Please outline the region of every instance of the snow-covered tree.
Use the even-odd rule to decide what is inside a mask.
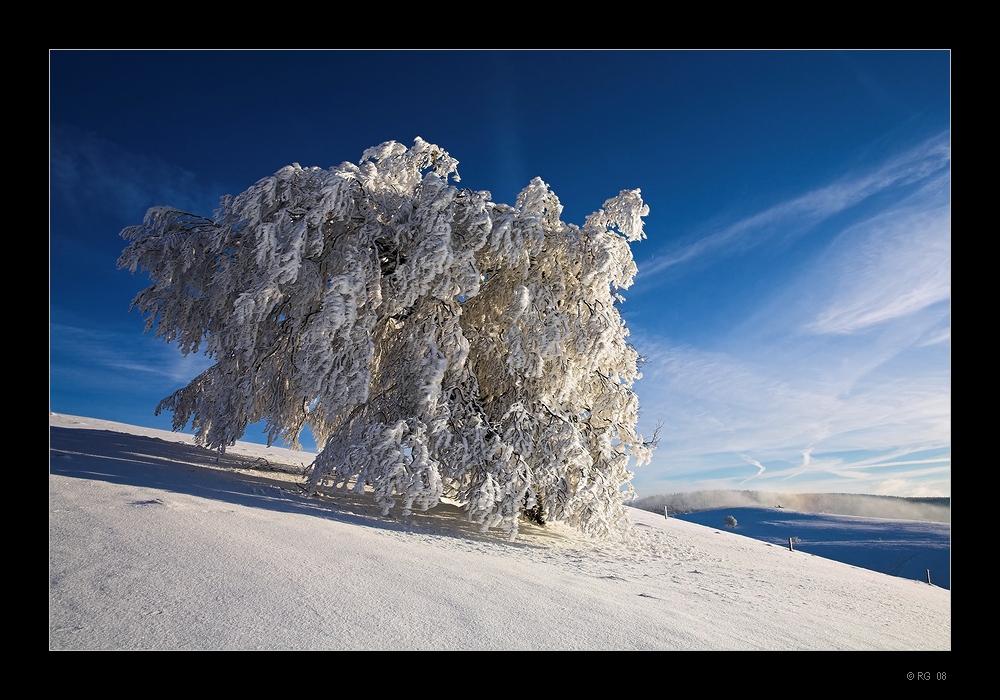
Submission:
[[[458,188],[457,161],[440,148],[417,138],[411,148],[389,141],[366,151],[358,164],[345,163],[327,170],[289,165],[235,197],[225,196],[212,219],[161,206],[150,209],[143,223],[121,232],[129,242],[118,267],[148,272],[152,284],[132,302],[146,317],[146,328],[187,353],[204,351],[216,363],[156,407],[172,411],[175,430],[191,423],[199,443],[220,450],[235,442],[252,422],[265,421],[269,441],[296,446],[307,425],[321,450],[310,475],[313,492],[343,489],[371,493],[386,514],[399,502],[404,513],[435,506],[443,496],[456,500],[481,528],[501,527],[514,536],[522,511],[599,535],[623,527],[623,499],[630,490],[629,458],[647,462],[654,444],[637,434],[637,355],[616,305],[637,272],[628,243],[644,238],[641,217],[648,213],[638,190],[624,190],[578,226],[561,222],[561,203],[540,178],[532,181],[511,205],[494,203],[489,192]]]

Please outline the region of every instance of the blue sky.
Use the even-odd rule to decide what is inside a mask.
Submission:
[[[650,208],[644,241],[632,247],[640,271],[621,310],[647,363],[636,387],[642,407],[641,432],[664,423],[654,462],[637,469],[633,484],[640,495],[712,488],[950,496],[951,339],[950,334],[950,51],[646,51],[414,52],[52,51],[50,55],[50,410],[168,429],[170,416],[153,417],[157,402],[185,384],[208,363],[143,334],[143,318],[127,310],[146,280],[116,269],[123,227],[140,223],[148,206],[169,205],[210,216],[223,194],[235,194],[289,163],[325,167],[359,159],[364,149],[390,139],[409,145],[419,135],[459,159],[462,184],[509,203],[535,175],[546,181],[564,204],[563,220],[577,224],[622,189],[638,187]]]

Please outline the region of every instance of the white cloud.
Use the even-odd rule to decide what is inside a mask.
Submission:
[[[950,341],[951,337],[951,329],[948,327],[933,334],[926,340],[920,343],[920,347],[928,347],[940,343]]]
[[[770,484],[793,477],[798,491],[828,477],[840,482],[843,490],[855,490],[883,479],[887,469],[929,466],[914,478],[924,478],[949,458],[926,454],[926,450],[945,449],[950,443],[950,391],[947,373],[900,377],[869,372],[860,379],[854,372],[832,377],[825,372],[826,357],[819,357],[814,364],[786,362],[779,355],[771,366],[755,364],[729,354],[661,344],[651,353],[647,342],[642,349],[651,357],[637,386],[645,422],[665,421],[652,464],[637,471],[637,484],[657,479],[657,472],[674,479],[685,475],[705,487],[705,480],[723,478],[731,489],[750,480],[733,455],[758,467],[758,473],[749,478]],[[837,491],[836,483],[824,486]]]
[[[909,315],[950,298],[951,276],[950,211],[946,204],[928,210],[904,211],[893,210],[844,233],[832,248],[834,259],[830,264],[836,278],[831,299],[806,328],[815,333],[850,334],[874,325]]]
[[[65,359],[72,357],[72,363],[87,369],[81,376],[82,380],[129,385],[153,382],[157,386],[182,386],[214,363],[211,359],[196,354],[182,355],[174,345],[167,344],[149,335],[83,328],[57,323],[50,326],[51,370],[58,373],[63,372],[63,366],[71,364]]]
[[[778,234],[802,233],[837,214],[891,189],[903,187],[937,175],[950,164],[950,134],[943,133],[865,173],[848,176],[730,224],[718,231],[685,244],[645,264],[639,272],[643,278],[653,277],[672,267],[712,253],[727,254],[755,246]]]
[[[740,483],[743,484],[757,477],[758,477],[766,471],[765,467],[758,461],[744,454],[741,454],[740,457],[747,462],[757,467],[758,468],[758,472]]]

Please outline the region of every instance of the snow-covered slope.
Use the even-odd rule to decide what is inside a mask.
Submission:
[[[637,541],[628,545],[590,541],[559,525],[525,526],[514,544],[497,535],[481,535],[448,504],[404,519],[396,513],[384,518],[369,499],[346,497],[334,501],[305,498],[293,473],[311,459],[310,455],[240,443],[222,458],[192,445],[189,436],[52,413],[50,420],[49,648],[54,649],[826,649],[881,650],[951,649],[950,592],[934,586],[881,574],[715,529],[632,509]]]

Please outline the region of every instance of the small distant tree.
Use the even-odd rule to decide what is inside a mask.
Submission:
[[[734,529],[737,527],[738,523],[736,518],[731,515],[727,515],[724,519],[724,524],[727,528]]]
[[[216,363],[156,408],[172,411],[175,430],[192,423],[198,443],[224,451],[253,423],[265,421],[268,440],[297,446],[300,433],[308,425],[321,451],[310,472],[313,492],[343,489],[370,493],[386,514],[400,500],[404,513],[435,506],[444,495],[460,502],[471,521],[515,534],[522,512],[533,521],[561,520],[596,536],[619,528],[626,520],[622,503],[630,488],[629,458],[646,463],[656,442],[636,433],[638,360],[617,307],[637,270],[628,244],[643,239],[642,217],[649,211],[637,190],[624,190],[578,226],[562,222],[560,201],[541,179],[534,178],[511,205],[492,202],[489,192],[458,188],[457,161],[442,149],[417,138],[411,148],[389,141],[366,151],[358,164],[345,163],[327,170],[289,165],[235,197],[225,196],[212,219],[161,206],[150,209],[143,223],[121,232],[129,244],[118,261],[121,268],[147,271],[153,283],[132,302],[146,317],[146,329],[188,353],[203,351]]]

